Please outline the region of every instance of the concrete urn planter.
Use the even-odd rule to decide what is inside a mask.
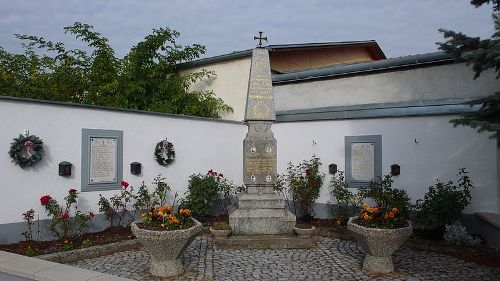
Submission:
[[[160,277],[167,277],[178,276],[184,272],[180,257],[191,242],[202,229],[202,224],[194,218],[192,218],[195,224],[191,227],[187,229],[174,230],[170,231],[160,231],[141,229],[136,225],[142,221],[132,222],[131,229],[139,242],[143,245],[145,250],[151,255],[151,264],[149,270],[152,275]]]
[[[413,229],[410,222],[409,226],[401,228],[391,229],[367,228],[352,222],[357,217],[351,217],[348,222],[347,229],[353,233],[357,241],[367,254],[364,260],[363,266],[363,270],[369,271],[373,273],[388,273],[394,271],[394,265],[392,261],[392,255],[412,234]]]
[[[317,232],[315,226],[311,226],[311,228],[307,228],[309,229],[294,227],[293,229],[296,234],[300,237],[311,237],[317,234],[315,233]]]
[[[228,237],[231,233],[232,231],[231,229],[223,230],[213,229],[215,228],[210,227],[209,230],[213,235],[216,238],[224,238]]]

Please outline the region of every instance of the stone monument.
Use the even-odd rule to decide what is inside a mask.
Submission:
[[[234,235],[292,234],[296,219],[294,215],[286,208],[285,202],[274,193],[277,173],[276,167],[277,143],[271,128],[276,118],[274,104],[269,56],[267,49],[262,47],[262,40],[268,40],[262,37],[262,31],[259,36],[253,39],[259,39],[259,45],[253,50],[246,104],[245,121],[248,127],[248,131],[243,143],[243,181],[247,188],[246,192],[238,195],[238,207],[230,211],[229,220]]]

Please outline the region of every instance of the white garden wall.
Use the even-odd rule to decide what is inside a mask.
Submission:
[[[159,172],[166,177],[171,187],[181,195],[186,191],[188,178],[193,173],[204,173],[209,169],[214,169],[223,173],[237,184],[242,184],[242,145],[247,129],[242,123],[117,110],[108,110],[79,106],[71,106],[39,102],[23,101],[1,98],[0,103],[0,145],[4,152],[0,154],[0,170],[2,202],[0,206],[0,224],[21,222],[23,212],[33,207],[43,220],[45,213],[38,202],[41,195],[49,194],[61,201],[70,187],[80,189],[81,141],[82,128],[123,130],[123,163],[124,179],[136,187],[144,180],[148,185]],[[329,176],[327,170],[328,164],[335,163],[344,171],[344,136],[382,135],[382,151],[383,173],[388,173],[391,164],[398,163],[401,167],[401,175],[394,178],[396,186],[406,187],[413,201],[419,199],[436,180],[456,180],[455,176],[459,168],[466,167],[476,188],[472,193],[472,204],[465,210],[468,214],[476,211],[499,212],[500,198],[497,163],[498,151],[495,140],[488,139],[488,134],[478,134],[471,129],[462,127],[454,128],[448,121],[455,116],[431,116],[423,117],[384,118],[281,123],[272,126],[278,143],[278,172],[285,172],[287,162],[297,163],[315,154],[321,158],[327,178],[318,202],[323,204],[332,200],[328,193]],[[13,138],[23,133],[25,129],[43,139],[47,154],[43,161],[33,168],[23,170],[12,163],[7,153]],[[167,167],[158,166],[153,157],[154,144],[166,137],[174,143],[177,156],[175,162]],[[100,193],[109,198],[118,191],[86,192],[81,194],[81,208],[86,211],[98,211],[97,203]],[[58,164],[62,161],[69,161],[74,165],[71,178],[58,176]],[[144,172],[139,176],[130,174],[130,163],[135,161],[142,163]]]
[[[273,126],[278,143],[278,167],[279,173],[285,171],[287,163],[291,161],[295,164],[305,159],[310,159],[313,153],[322,159],[323,171],[327,174],[326,183],[317,202],[324,203],[332,200],[329,194],[327,185],[331,177],[328,173],[328,164],[333,163],[337,164],[340,170],[345,170],[345,159],[344,136],[373,135],[382,135],[382,174],[389,174],[391,164],[398,163],[401,167],[401,175],[394,177],[395,187],[405,187],[413,201],[422,198],[429,186],[434,184],[437,179],[445,182],[449,180],[456,182],[456,175],[460,167],[466,167],[470,172],[470,176],[476,188],[472,191],[472,204],[466,208],[465,213],[472,213],[478,211],[499,213],[500,209],[500,195],[499,184],[497,180],[497,152],[496,141],[488,138],[488,133],[478,134],[470,128],[464,127],[454,128],[448,121],[457,116],[431,116],[423,117],[386,118],[282,123]]]
[[[136,188],[143,181],[150,186],[154,177],[159,173],[166,177],[168,184],[181,195],[186,191],[189,175],[196,173],[205,173],[210,169],[223,172],[226,177],[238,183],[242,183],[242,141],[246,132],[246,126],[235,122],[205,120],[200,118],[187,118],[113,110],[106,110],[77,106],[66,106],[36,102],[24,102],[1,99],[0,104],[0,117],[1,123],[0,146],[4,152],[0,154],[0,171],[2,202],[0,206],[0,224],[22,221],[21,213],[32,208],[43,218],[45,213],[39,202],[40,196],[48,194],[61,202],[71,187],[80,190],[81,178],[81,150],[82,128],[117,130],[123,130],[123,178]],[[22,134],[24,130],[29,130],[30,134],[38,135],[45,143],[46,157],[34,167],[24,170],[12,163],[8,153],[12,139]],[[153,156],[155,144],[166,137],[175,145],[176,159],[171,165],[164,167],[157,164]],[[108,198],[119,191],[85,192],[80,195],[80,207],[84,210],[98,212],[97,202],[100,193]],[[67,178],[58,175],[58,164],[62,161],[69,161],[74,165],[71,177]],[[130,163],[135,161],[142,163],[143,172],[141,176],[130,175]]]

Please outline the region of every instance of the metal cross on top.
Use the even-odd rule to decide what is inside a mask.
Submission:
[[[259,44],[256,46],[262,48],[262,40],[265,40],[267,43],[267,35],[266,37],[262,37],[263,32],[261,31],[259,31],[259,37],[255,36],[254,35],[254,40],[259,40]]]

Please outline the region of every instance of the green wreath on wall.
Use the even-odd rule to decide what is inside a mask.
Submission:
[[[175,154],[174,145],[166,139],[157,143],[155,149],[154,156],[159,165],[166,166],[173,162],[175,158]]]
[[[20,134],[18,138],[14,138],[9,151],[9,155],[14,163],[18,165],[23,169],[34,165],[38,162],[43,159],[44,153],[43,141],[38,137],[34,135],[30,135],[28,133],[25,135],[21,135]]]

